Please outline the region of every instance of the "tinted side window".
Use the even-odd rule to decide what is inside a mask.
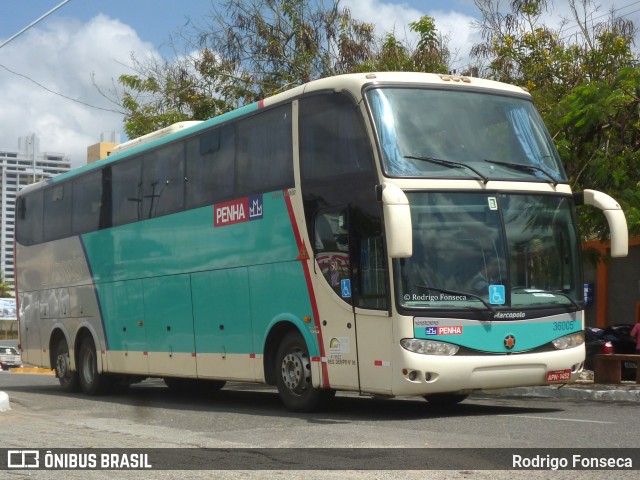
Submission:
[[[143,158],[143,181],[142,190],[143,194],[142,211],[142,218],[151,218],[181,211],[184,207],[184,185],[185,181],[184,166],[184,142],[179,142],[148,153]]]
[[[115,164],[111,167],[112,175],[112,209],[113,214],[112,219],[113,226],[129,223],[142,219],[142,200],[141,162],[138,157],[137,159],[129,160]]]
[[[72,184],[73,198],[72,233],[78,234],[99,230],[103,196],[102,170],[98,170],[73,180]]]
[[[31,245],[43,242],[43,232],[42,228],[43,222],[43,193],[41,190],[36,192],[28,194],[19,198],[18,203],[18,211],[16,229],[16,238],[19,243],[23,245]]]
[[[239,190],[237,196],[274,190],[294,186],[292,151],[291,116],[291,105],[287,104],[261,113],[239,122],[236,129],[237,141],[237,186]]]
[[[228,125],[204,133],[200,136],[187,140],[187,175],[186,194],[187,208],[193,208],[232,198],[234,194],[235,174],[235,126]]]
[[[365,172],[372,170],[371,157],[368,141],[361,119],[356,106],[347,96],[337,94],[312,96],[301,100],[300,143],[302,162],[302,177],[309,180]]]
[[[44,241],[48,241],[66,237],[71,235],[71,183],[64,183],[47,188],[44,192]]]

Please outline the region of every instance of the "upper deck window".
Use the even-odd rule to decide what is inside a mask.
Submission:
[[[515,180],[559,183],[568,181],[550,137],[534,106],[528,99],[473,91],[414,88],[378,88],[367,91],[366,95],[376,128],[386,175],[394,177],[466,178],[479,178],[485,180]]]

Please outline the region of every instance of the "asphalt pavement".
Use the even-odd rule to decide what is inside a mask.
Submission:
[[[596,384],[593,380],[593,371],[583,371],[580,379],[576,383],[541,386],[508,388],[493,390],[483,390],[474,395],[516,397],[520,396],[556,398],[613,402],[627,402],[640,403],[640,385],[630,381],[624,381],[620,384]],[[54,371],[40,368],[27,367],[11,370],[15,373],[48,374],[53,375]],[[9,400],[0,391],[0,411],[7,409]]]

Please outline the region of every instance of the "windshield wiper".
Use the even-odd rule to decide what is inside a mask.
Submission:
[[[495,164],[521,171],[528,172],[528,173],[539,172],[543,174],[549,178],[552,182],[554,187],[558,185],[559,181],[553,176],[545,170],[543,168],[532,165],[527,165],[509,162],[499,161],[495,160],[485,159],[484,161],[488,163]]]
[[[472,171],[482,179],[485,184],[489,181],[489,178],[481,173],[476,169],[467,164],[462,163],[453,161],[440,159],[431,157],[425,157],[408,155],[403,158],[429,162],[438,165],[445,166],[451,168],[466,168]]]
[[[439,288],[421,285],[414,285],[418,288],[424,289],[447,294],[456,296],[460,296],[469,297],[477,300],[481,302],[486,308],[490,313],[490,320],[494,320],[493,319],[497,311],[486,301],[481,297],[477,295],[465,292],[456,291],[452,290],[441,289]]]
[[[577,311],[581,309],[581,306],[569,295],[563,292],[550,290],[546,290],[535,288],[519,287],[515,287],[517,288],[512,288],[512,293],[516,292],[520,290],[524,291],[531,294],[540,293],[546,294],[557,295],[564,297],[569,300],[572,305],[575,309],[574,311]]]

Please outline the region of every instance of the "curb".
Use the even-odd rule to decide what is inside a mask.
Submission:
[[[8,395],[4,392],[0,392],[0,412],[3,412],[11,409],[10,406],[9,399]]]
[[[10,373],[24,373],[45,374],[51,374],[51,375],[55,374],[54,370],[42,368],[34,367],[23,367],[19,368],[14,368],[10,370]]]
[[[640,403],[640,390],[634,389],[627,390],[623,389],[606,389],[606,387],[600,388],[594,385],[595,388],[553,387],[545,386],[521,387],[493,390],[483,390],[482,393],[491,396],[512,396],[545,397],[582,400],[590,400],[616,402],[625,402]]]

